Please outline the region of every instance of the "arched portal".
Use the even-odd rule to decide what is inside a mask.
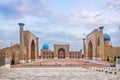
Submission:
[[[62,48],[61,47],[58,51],[58,59],[65,59],[65,50]]]
[[[31,45],[31,60],[34,61],[35,59],[35,44],[34,40],[32,40]]]
[[[91,40],[88,45],[88,58],[91,59],[92,59],[92,55],[93,51],[91,50],[93,50],[93,46]]]

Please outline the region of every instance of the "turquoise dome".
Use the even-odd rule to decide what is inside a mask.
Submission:
[[[111,38],[110,37],[107,33],[104,33],[104,41],[110,41]]]
[[[45,43],[42,45],[42,49],[49,49],[49,45],[46,43]]]

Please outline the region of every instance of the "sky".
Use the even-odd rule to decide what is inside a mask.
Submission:
[[[119,33],[120,35],[120,28],[119,30],[120,24],[120,0],[1,0],[0,3],[0,48],[3,48],[11,45],[12,42],[12,44],[19,43],[19,28],[18,23],[21,22],[25,24],[24,29],[30,31],[39,38],[39,51],[44,43],[48,43],[51,50],[53,50],[54,43],[55,44],[70,44],[70,50],[78,50],[82,49],[83,42],[83,38],[85,38],[89,33],[95,29],[97,29],[101,26],[104,26],[104,33],[105,33],[109,34],[111,38],[111,42],[113,46],[120,46],[120,41],[119,43],[120,38]]]

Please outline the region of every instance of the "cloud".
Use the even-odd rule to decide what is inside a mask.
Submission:
[[[91,30],[95,29],[93,28],[97,28],[104,25],[102,24],[105,22],[105,18],[103,17],[102,16],[101,12],[83,12],[79,14],[74,14],[72,15],[68,18],[70,22],[70,23],[75,24],[79,24],[79,27],[81,25],[85,27],[85,29],[88,28]]]
[[[63,32],[64,31],[55,32],[57,31],[52,32],[46,31],[41,32],[40,30],[39,32],[37,31],[36,30],[35,34],[39,34],[39,37],[40,49],[42,48],[42,44],[44,43],[48,43],[50,47],[50,49],[52,49],[53,51],[54,45],[55,44],[70,44],[71,50],[80,50],[81,47],[82,49],[82,44],[81,43],[82,39],[81,38],[76,36],[69,33]]]
[[[12,41],[10,42],[14,41],[12,42],[16,41],[15,42],[18,40],[19,32],[17,31],[10,31],[4,30],[0,30],[0,34],[2,34],[0,37],[1,40],[2,38],[2,41]]]
[[[25,17],[20,20],[8,20],[7,23],[5,19],[1,20],[0,21],[2,27],[0,27],[0,34],[3,34],[0,37],[4,42],[0,45],[1,48],[6,47],[11,45],[11,41],[14,45],[14,43],[19,43],[19,27],[17,22],[20,21],[20,22],[24,22],[25,24],[24,29],[27,30],[31,31],[32,33],[38,37],[39,37],[39,46],[41,50],[41,48],[43,43],[48,43],[50,45],[50,49],[52,49],[53,51],[54,44],[62,44],[60,43],[70,44],[71,50],[80,50],[82,48],[81,39],[84,36],[81,36],[81,34],[76,35],[77,30],[76,32],[74,32],[73,27],[71,27],[73,32],[69,32],[70,29],[69,26],[66,26],[63,24],[60,25],[60,23],[66,23],[64,21],[60,22],[61,20],[62,19],[58,17],[56,19],[53,17],[51,17],[49,21],[48,16],[46,20],[46,17],[39,17],[39,18],[35,16],[27,16]],[[56,20],[57,20],[59,21],[55,21]],[[52,22],[53,24],[50,23]],[[60,19],[60,20],[58,20],[58,19]]]
[[[85,36],[91,32],[92,30],[97,28],[101,26],[104,26],[104,32],[108,33],[108,35],[109,33],[112,39],[113,46],[120,46],[120,44],[118,44],[120,39],[119,40],[119,35],[120,31],[118,31],[119,26],[120,24],[119,23],[120,21],[119,16],[112,18],[114,17],[109,16],[109,18],[106,17],[105,14],[104,14],[101,12],[95,12],[89,13],[91,12],[83,13],[85,12],[79,14],[75,14],[71,16],[68,18],[70,22],[70,24],[75,24],[73,25],[79,24],[80,27],[82,23],[82,26],[83,24],[82,29],[84,27],[86,29],[84,32],[82,30],[82,33],[86,34],[83,36]],[[85,31],[87,30],[89,30],[89,31]],[[85,32],[87,33],[84,33]]]
[[[0,40],[0,43],[4,43],[5,41],[4,40]]]
[[[76,22],[80,22],[88,25],[91,24],[97,24],[104,19],[101,18],[101,13],[97,12],[91,12],[93,13],[86,12],[88,13],[76,14],[72,15],[69,19],[71,20],[69,21]]]
[[[116,38],[114,36],[118,27],[120,21],[119,16],[118,16],[115,14],[107,14],[102,10],[88,11],[90,10],[81,11],[81,8],[79,9],[80,11],[80,13],[74,10],[73,11],[74,7],[70,8],[72,12],[70,13],[65,10],[65,14],[63,10],[63,12],[59,12],[61,5],[55,6],[57,5],[52,4],[52,2],[48,3],[47,0],[11,0],[13,1],[7,0],[1,0],[0,3],[0,24],[1,22],[0,30],[0,34],[2,34],[0,37],[1,43],[0,47],[7,47],[5,46],[10,45],[11,42],[15,43],[19,43],[19,29],[18,22],[22,22],[25,23],[24,29],[30,31],[38,37],[39,37],[39,43],[40,49],[43,43],[48,43],[53,50],[53,45],[59,43],[69,43],[71,47],[72,50],[80,50],[78,49],[82,48],[82,39],[94,29],[99,27],[100,26],[105,26],[104,31],[110,34],[112,38]],[[58,10],[52,9],[55,11],[52,11],[51,7],[54,8],[54,7]],[[119,41],[119,40],[115,39],[118,41],[114,42],[115,40],[112,42],[115,43]],[[82,7],[83,6],[78,6],[80,7]],[[66,2],[65,5],[67,5]]]
[[[112,38],[111,43],[112,41],[112,45],[116,46],[120,46],[120,41],[119,43],[120,38],[119,33],[120,35],[120,29],[118,30],[116,30],[116,32],[110,34],[110,35]]]
[[[108,33],[112,33],[116,32],[116,29],[117,31],[120,24],[119,23],[120,21],[119,16],[118,18],[108,19],[110,20],[105,20],[104,25],[107,26],[106,29],[106,31],[110,32]],[[112,29],[111,30],[111,28],[112,28]]]
[[[12,31],[4,30],[0,30],[0,35],[1,33],[0,40],[0,48],[2,48],[10,46],[12,42],[14,44],[19,42],[19,32],[17,31]]]
[[[120,13],[120,0],[107,0],[107,8],[113,11],[113,12],[117,12]]]
[[[81,21],[81,22],[89,24],[90,22],[90,24],[93,23],[97,23],[98,19],[99,21],[99,16],[100,16],[102,15],[98,12],[93,12],[95,13],[85,13],[79,14],[75,14],[70,17],[70,20],[73,22],[77,21]]]
[[[50,14],[51,12],[49,7],[47,6],[46,1],[47,0],[34,0],[36,1],[32,0],[12,0],[11,2],[8,0],[4,0],[6,1],[2,0],[0,4],[1,9],[0,7],[0,13],[2,13],[2,15],[7,16],[8,19],[8,17],[17,18],[22,17],[28,15],[29,15],[44,16]]]
[[[107,32],[111,33],[115,32],[118,28],[118,27],[120,24],[119,25],[120,20],[119,17],[115,17],[113,18],[109,16],[109,18],[106,17],[104,13],[103,15],[102,12],[88,12],[84,13],[85,12],[78,14],[74,14],[72,15],[68,18],[71,24],[78,24],[81,25],[82,23],[86,30],[86,28],[87,28],[91,30],[97,28],[101,26],[104,26],[105,27],[105,31],[109,31]]]

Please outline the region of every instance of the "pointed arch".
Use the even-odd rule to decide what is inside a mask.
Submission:
[[[35,59],[35,44],[34,40],[32,40],[31,45],[31,60],[34,61]]]
[[[65,59],[65,50],[62,48],[61,47],[58,51],[58,59]]]
[[[93,50],[93,46],[91,40],[88,45],[88,58],[91,59],[92,59]]]

